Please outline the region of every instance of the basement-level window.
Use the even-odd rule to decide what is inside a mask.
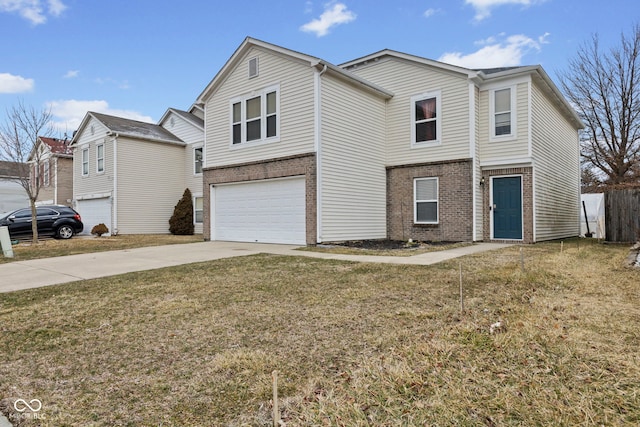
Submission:
[[[417,224],[436,224],[439,222],[438,207],[438,192],[439,182],[437,177],[433,177],[431,178],[418,178],[414,180],[414,222]]]

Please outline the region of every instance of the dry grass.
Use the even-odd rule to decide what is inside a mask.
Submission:
[[[178,236],[168,234],[166,235],[124,235],[105,237],[80,237],[76,236],[68,240],[59,240],[51,238],[41,238],[37,245],[33,245],[30,240],[21,240],[19,244],[12,247],[14,252],[14,258],[0,257],[0,263],[68,255],[115,250],[152,246],[197,242],[203,241],[202,235]]]
[[[270,425],[271,372],[278,369],[281,416],[288,426],[327,425],[357,426],[456,425],[637,425],[640,421],[640,305],[640,272],[622,267],[627,248],[582,243],[579,253],[574,241],[561,252],[558,242],[525,247],[526,271],[519,271],[519,247],[464,257],[465,313],[459,313],[458,260],[426,267],[367,264],[264,255],[216,261],[0,295],[0,398],[13,419],[25,425],[60,426],[159,426]],[[41,399],[43,420],[30,419],[11,410],[14,399]],[[491,335],[489,325],[500,320],[506,327]]]

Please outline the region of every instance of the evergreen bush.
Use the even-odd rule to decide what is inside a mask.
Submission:
[[[182,197],[176,205],[172,216],[169,221],[169,230],[171,234],[178,235],[194,235],[194,224],[193,220],[194,216],[192,200],[192,195],[188,187],[184,192]]]

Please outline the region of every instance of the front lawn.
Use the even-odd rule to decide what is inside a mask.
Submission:
[[[128,249],[142,247],[199,242],[203,241],[202,235],[178,236],[167,234],[165,235],[123,235],[104,237],[75,236],[68,240],[59,240],[47,237],[40,239],[38,244],[33,245],[31,240],[20,240],[18,244],[12,246],[14,257],[10,258],[4,257],[0,251],[0,263],[52,257],[104,251]]]
[[[519,247],[483,253],[429,266],[369,264],[269,255],[234,258],[4,294],[0,294],[0,405],[11,420],[26,426],[212,426],[271,425],[272,371],[278,370],[281,417],[287,426],[332,425],[354,426],[377,425],[637,425],[640,421],[640,272],[622,266],[628,248],[574,242],[550,243],[524,247],[525,270],[521,272]],[[36,418],[29,410],[19,413],[12,407],[17,399],[39,399],[43,405]],[[460,264],[463,270],[464,312],[460,312]]]

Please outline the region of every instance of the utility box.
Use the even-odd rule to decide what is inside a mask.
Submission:
[[[4,257],[13,258],[14,254],[13,253],[8,227],[4,226],[0,226],[0,245],[2,248]]]

